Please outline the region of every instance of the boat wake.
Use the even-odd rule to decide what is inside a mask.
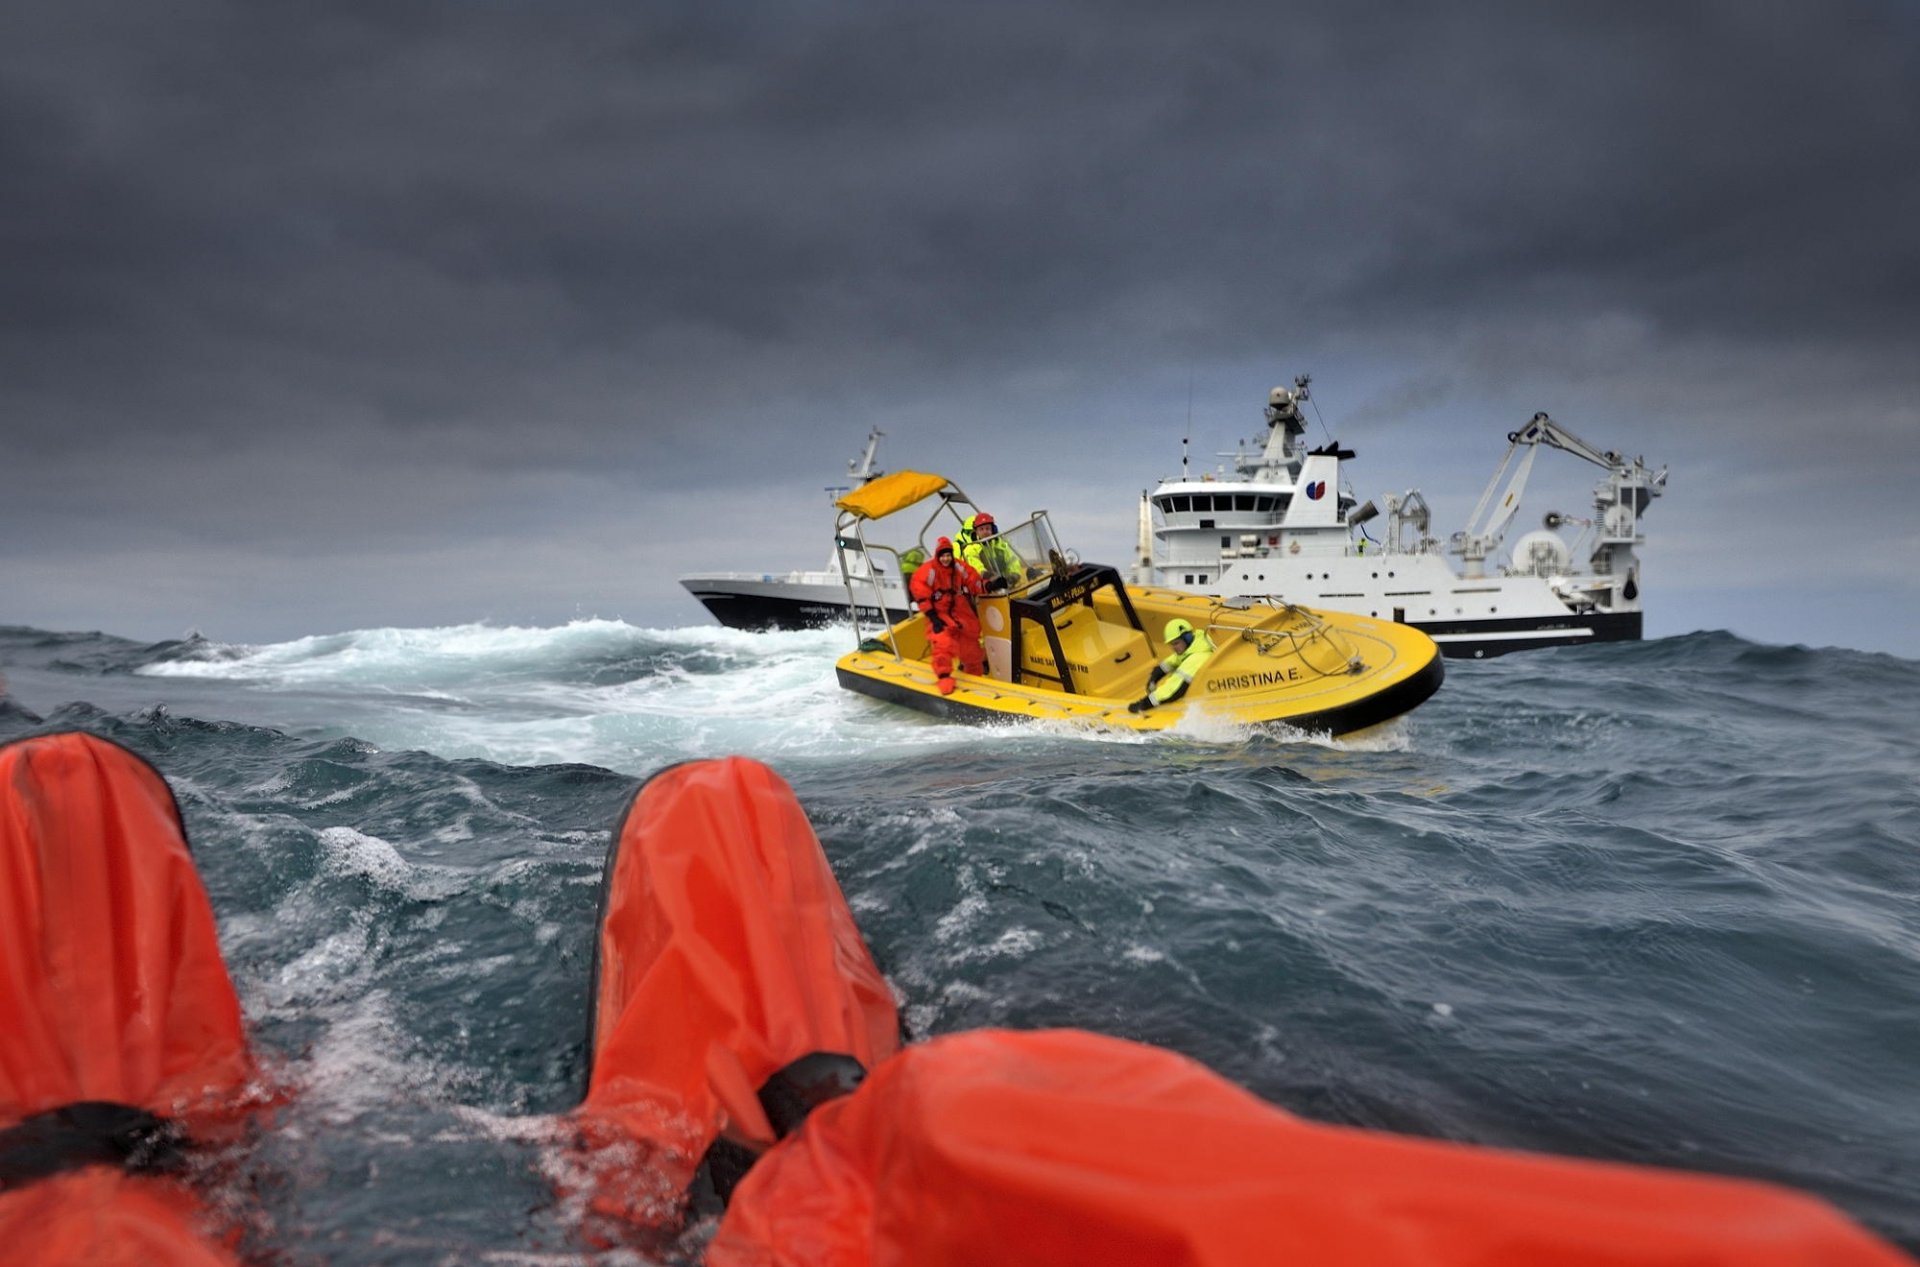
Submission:
[[[253,646],[202,641],[183,652],[176,643],[163,659],[129,650],[127,668],[137,682],[221,688],[223,712],[250,705],[250,720],[299,734],[357,739],[387,750],[417,749],[448,758],[477,758],[515,765],[589,763],[636,775],[682,760],[740,754],[771,762],[840,762],[978,745],[981,728],[912,714],[841,690],[835,683],[834,662],[848,644],[844,628],[753,632],[717,626],[646,628],[608,620],[584,620],[547,628],[484,625],[356,630]],[[1280,742],[1374,750],[1382,741],[1372,734],[1335,741],[1282,726],[1253,726],[1196,715],[1168,732],[1166,741],[1233,746],[1258,733]],[[1129,744],[1155,741],[1152,737],[1056,722],[1015,721],[991,728],[994,744],[1025,743],[1051,750],[1062,741]],[[190,713],[191,697],[170,707]]]

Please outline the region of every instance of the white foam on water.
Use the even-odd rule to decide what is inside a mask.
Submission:
[[[324,865],[334,873],[361,876],[412,901],[435,901],[462,891],[472,879],[470,873],[457,869],[407,862],[389,842],[348,827],[326,827],[316,834],[324,852]]]
[[[139,671],[148,676],[235,680],[294,686],[342,685],[422,692],[442,685],[453,699],[462,693],[450,688],[476,677],[626,651],[662,640],[660,635],[682,631],[648,631],[617,621],[597,620],[574,621],[562,627],[534,628],[480,624],[419,628],[378,628],[304,637],[287,642],[254,646],[218,646],[210,648],[210,658],[175,660],[146,666]]]
[[[954,963],[976,962],[985,960],[1026,958],[1044,946],[1046,940],[1038,931],[1025,927],[1013,927],[1002,931],[990,942],[966,947],[951,957]]]
[[[430,1103],[444,1091],[447,1079],[430,1064],[415,1056],[402,1056],[404,1031],[394,1018],[392,1000],[385,991],[372,989],[349,1005],[331,1010],[326,1028],[294,1073],[301,1088],[298,1117],[332,1126],[356,1124],[364,1135],[368,1123],[382,1120],[396,1097]],[[409,1135],[396,1135],[387,1143],[411,1144]]]
[[[649,629],[597,618],[550,628],[471,625],[357,630],[254,647],[213,647],[206,659],[172,661],[144,667],[145,676],[230,681],[282,704],[271,720],[284,726],[286,709],[311,700],[316,724],[391,750],[419,749],[450,758],[475,757],[518,765],[586,763],[638,775],[676,761],[741,754],[775,764],[784,759],[868,760],[975,744],[981,731],[871,699],[839,687],[833,664],[850,646],[845,629],[751,632],[715,626]],[[996,742],[1150,744],[1171,740],[1210,745],[1239,745],[1255,734],[1337,748],[1347,744],[1278,727],[1252,727],[1195,711],[1159,735],[1081,723],[1010,721],[996,728]],[[1406,740],[1368,736],[1353,746],[1367,751],[1403,747]]]

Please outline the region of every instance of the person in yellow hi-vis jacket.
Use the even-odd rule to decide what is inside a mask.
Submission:
[[[956,558],[967,563],[981,576],[987,593],[995,593],[1018,584],[1026,575],[1026,567],[1018,552],[1003,538],[998,535],[997,525],[990,513],[982,511],[965,520],[954,540]]]
[[[1176,618],[1167,623],[1163,636],[1170,649],[1170,654],[1152,669],[1146,694],[1128,706],[1128,712],[1138,713],[1180,698],[1215,651],[1215,646],[1205,633],[1195,629],[1187,620]]]

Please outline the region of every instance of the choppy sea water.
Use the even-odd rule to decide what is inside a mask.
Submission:
[[[601,864],[610,832],[641,778],[671,761],[741,752],[769,763],[795,786],[915,1036],[993,1025],[1082,1027],[1177,1049],[1301,1116],[1489,1144],[1767,1179],[1817,1193],[1911,1250],[1920,1238],[1920,663],[1864,652],[1759,646],[1722,633],[1450,663],[1441,694],[1383,733],[1355,743],[1227,730],[1144,738],[945,725],[839,690],[830,671],[844,634],[641,628],[597,620],[548,629],[380,629],[251,648],[0,628],[1,741],[49,729],[93,730],[146,755],[176,788],[254,1038],[293,1092],[224,1195],[254,1212],[254,1254],[285,1264],[633,1262],[586,1245],[554,1194],[556,1143],[583,1088],[587,978]]]

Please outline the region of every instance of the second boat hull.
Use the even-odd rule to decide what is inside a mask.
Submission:
[[[788,578],[777,575],[753,574],[736,576],[685,577],[680,582],[724,626],[749,630],[803,630],[845,623],[850,619],[846,587],[837,578],[830,582]],[[869,624],[892,625],[909,615],[904,592],[888,592],[886,609],[864,604],[859,609],[860,620]]]

